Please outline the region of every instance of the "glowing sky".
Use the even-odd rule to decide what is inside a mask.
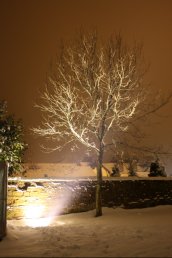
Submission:
[[[23,120],[26,132],[26,140],[29,144],[30,148],[26,156],[28,161],[39,161],[43,162],[50,161],[57,162],[65,155],[56,153],[47,155],[41,153],[38,141],[29,132],[29,128],[37,125],[41,114],[33,107],[39,96],[39,90],[43,90],[46,74],[50,70],[50,65],[58,51],[59,42],[62,38],[66,39],[72,37],[80,26],[88,29],[96,27],[100,35],[106,37],[113,32],[121,32],[128,41],[135,39],[142,42],[144,46],[145,59],[150,62],[151,66],[146,80],[150,81],[152,87],[156,89],[161,88],[165,92],[172,88],[172,0],[0,0],[0,30],[1,34],[0,47],[0,99],[6,99],[8,102],[9,112],[15,114],[17,118],[22,118]],[[172,139],[171,135],[172,127],[172,102],[166,107],[162,109],[161,114],[168,114],[168,119],[163,118],[161,123],[150,128],[150,132],[155,132],[155,138],[160,138],[160,142],[172,144]]]

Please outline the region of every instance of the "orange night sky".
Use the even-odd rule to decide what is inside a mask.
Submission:
[[[161,89],[164,93],[172,89],[172,0],[0,0],[0,29],[1,33],[0,50],[0,99],[7,99],[9,112],[15,114],[17,118],[22,118],[26,133],[26,140],[29,144],[29,149],[26,154],[26,160],[36,162],[57,162],[61,160],[67,160],[70,154],[59,153],[45,154],[41,152],[39,145],[40,141],[30,133],[30,128],[37,125],[40,120],[40,114],[38,110],[34,108],[34,104],[38,101],[39,95],[39,91],[43,90],[46,76],[58,50],[59,43],[61,39],[69,39],[74,36],[76,32],[81,26],[87,29],[97,28],[99,34],[104,38],[108,37],[111,33],[120,31],[127,41],[131,41],[135,39],[142,42],[144,46],[144,53],[146,61],[150,62],[150,69],[146,79],[154,89]],[[161,110],[160,114],[168,117],[156,120],[159,122],[151,126],[149,130],[152,135],[152,141],[159,139],[159,142],[166,146],[172,145],[172,102]],[[79,156],[76,152],[74,159]]]

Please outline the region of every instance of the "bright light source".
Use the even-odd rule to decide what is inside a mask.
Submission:
[[[25,208],[25,221],[26,225],[30,226],[31,227],[43,227],[47,226],[51,223],[52,219],[51,217],[45,218],[40,218],[44,215],[43,214],[45,207],[40,205],[41,206],[37,206],[31,205],[26,207]]]
[[[43,215],[44,207],[45,206],[36,206],[30,205],[32,206],[26,206],[25,209],[25,218],[29,218],[34,219],[39,218]]]
[[[36,206],[32,205],[29,206],[25,207],[25,223],[26,225],[34,228],[37,227],[45,227],[50,225],[54,218],[53,214],[48,217],[43,217],[45,208],[43,205]],[[60,226],[65,224],[65,222],[60,221],[56,221],[56,224]]]
[[[32,204],[25,206],[22,207],[24,212],[24,214],[25,224],[31,227],[45,227],[51,224],[53,220],[57,218],[57,216],[61,214],[61,210],[62,212],[65,206],[66,207],[71,197],[71,194],[67,192],[66,194],[65,192],[65,197],[59,199],[57,203],[54,199],[54,205],[52,205],[53,203],[50,204],[50,207],[47,203],[47,202],[43,205],[42,203]],[[57,224],[59,226],[66,224],[66,223],[58,221]]]

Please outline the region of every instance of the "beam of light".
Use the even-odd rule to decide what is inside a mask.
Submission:
[[[24,219],[25,223],[27,226],[35,228],[36,227],[45,227],[50,225],[55,220],[56,220],[56,224],[59,226],[66,224],[65,222],[58,221],[57,218],[60,214],[64,207],[66,207],[66,206],[69,201],[71,196],[68,194],[59,199],[57,203],[55,201],[55,205],[52,206],[54,207],[49,207],[48,209],[47,205],[29,205],[25,207],[24,208]]]
[[[61,213],[62,215],[64,210],[65,210],[72,198],[71,191],[68,190],[70,189],[65,189],[61,194],[61,196],[57,198],[51,199],[50,203],[48,203],[44,200],[45,201],[44,205],[42,204],[37,203],[37,205],[35,204],[30,204],[26,206],[23,206],[24,212],[24,220],[26,225],[32,227],[45,227],[50,225],[56,219],[55,223],[60,226],[66,224],[65,222],[58,221],[57,218]],[[56,184],[55,182],[52,184]]]

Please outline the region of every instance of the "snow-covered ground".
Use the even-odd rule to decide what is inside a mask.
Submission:
[[[47,226],[29,226],[28,225],[35,222],[30,219],[24,220],[9,220],[7,226],[8,234],[0,243],[0,257],[172,257],[172,206],[160,206],[151,208],[126,210],[121,208],[103,208],[103,217],[94,218],[95,211],[91,211],[82,213],[63,215],[56,217],[50,221],[45,221],[39,218],[39,223],[51,223]]]

